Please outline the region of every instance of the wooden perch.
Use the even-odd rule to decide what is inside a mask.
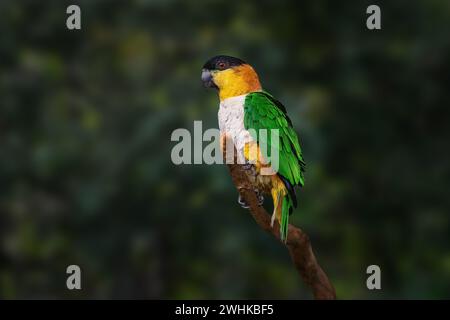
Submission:
[[[309,238],[302,230],[290,224],[288,228],[288,234],[286,246],[297,270],[305,283],[309,286],[315,299],[336,299],[335,289],[318,263],[313,252]],[[258,199],[250,183],[243,167],[239,164],[227,164],[234,184],[245,201],[249,206],[249,210],[254,219],[262,229],[271,234],[280,241],[280,236],[279,225],[276,220],[273,227],[271,227],[270,216],[263,207],[258,205]]]

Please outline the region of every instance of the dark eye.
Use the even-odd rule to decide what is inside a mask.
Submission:
[[[222,62],[218,62],[217,65],[217,69],[222,70],[224,70],[226,68],[227,64],[225,62],[221,61]]]

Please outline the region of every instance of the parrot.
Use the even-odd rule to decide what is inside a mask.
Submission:
[[[226,139],[231,139],[238,153],[243,154],[245,171],[258,198],[259,205],[263,205],[264,195],[272,195],[273,211],[271,218],[271,225],[272,229],[276,218],[280,228],[280,239],[286,243],[288,233],[289,217],[297,206],[296,187],[304,187],[304,181],[305,163],[297,134],[283,104],[262,88],[258,75],[252,66],[239,58],[225,55],[219,55],[209,59],[202,68],[201,79],[204,87],[216,89],[220,101],[219,105],[218,118],[220,134],[220,144],[223,149]],[[266,149],[270,149],[271,139],[257,133],[262,129],[271,130],[275,128],[278,132],[278,146],[277,150],[279,162],[277,170],[270,171],[272,165],[263,152],[263,144],[267,144]],[[239,194],[238,202],[241,206],[248,209],[248,206]],[[250,152],[251,148],[256,148],[256,152]],[[264,175],[263,169],[269,169]]]

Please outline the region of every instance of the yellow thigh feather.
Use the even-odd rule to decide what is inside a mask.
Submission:
[[[272,217],[272,224],[275,217],[280,224],[281,220],[282,206],[283,199],[287,194],[287,190],[282,180],[278,176],[277,174],[272,174],[274,175],[266,176],[271,178],[266,180],[270,185],[266,185],[264,189],[269,189],[272,196],[274,209]],[[257,174],[259,174],[262,167],[270,166],[264,162],[261,152],[256,142],[250,142],[245,144],[244,149],[244,156],[246,160],[254,164],[256,169]]]

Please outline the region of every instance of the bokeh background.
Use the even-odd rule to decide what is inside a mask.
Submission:
[[[172,130],[179,128],[193,129],[193,120],[202,120],[204,128],[217,128],[218,100],[214,91],[203,89],[200,82],[201,67],[209,57],[219,54],[235,55],[251,63],[259,72],[263,86],[285,104],[302,143],[307,164],[306,185],[299,193],[300,205],[291,220],[310,235],[318,260],[333,282],[340,299],[450,298],[450,128],[450,58],[450,1],[412,1],[218,1],[145,0],[123,1],[0,1],[0,298],[169,298],[173,299],[266,298],[308,298],[312,297],[296,272],[284,247],[256,226],[250,215],[237,204],[237,194],[224,165],[173,165],[170,158]],[[66,30],[66,7],[75,2],[82,9],[82,31]],[[82,268],[82,291],[66,290],[66,266],[76,264]],[[379,4],[382,11],[382,31],[366,30],[367,5]],[[382,269],[382,290],[369,291],[366,287],[366,268],[375,263]]]

